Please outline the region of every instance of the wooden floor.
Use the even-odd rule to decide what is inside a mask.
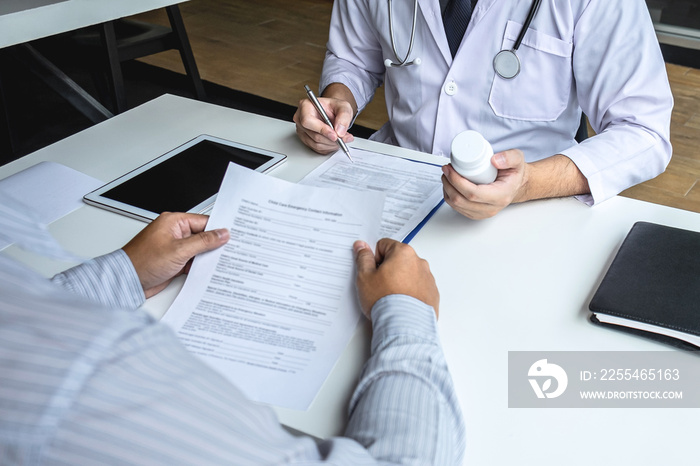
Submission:
[[[332,0],[193,0],[183,3],[180,7],[196,59],[203,79],[232,88],[293,105],[304,97],[303,85],[308,84],[314,89],[318,84],[327,37]],[[674,150],[673,158],[665,173],[654,179],[623,192],[624,196],[683,209],[700,212],[700,70],[670,64],[666,64],[675,101],[671,130],[671,139]],[[383,94],[381,90],[357,120],[358,124],[377,129],[387,120]],[[185,72],[177,52],[171,51],[145,58],[146,62],[180,72]],[[164,9],[137,16],[139,20],[168,25]]]

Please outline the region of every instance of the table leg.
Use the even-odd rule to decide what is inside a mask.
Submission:
[[[29,44],[20,44],[10,49],[17,60],[24,64],[27,68],[89,119],[92,123],[98,123],[113,117],[112,113],[68,76],[47,59]]]

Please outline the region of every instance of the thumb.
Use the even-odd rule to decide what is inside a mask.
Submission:
[[[334,122],[334,128],[339,137],[344,137],[347,133],[347,131],[351,124],[353,119],[353,113],[352,108],[349,103],[343,102],[342,104],[337,106],[334,110],[335,115]]]
[[[522,152],[518,150],[508,150],[495,154],[492,158],[492,163],[496,168],[500,170],[519,167],[518,166],[523,163],[524,158]]]
[[[201,253],[215,249],[223,245],[229,240],[230,234],[228,230],[224,228],[197,233],[197,234],[179,240],[181,245],[179,250],[181,254],[185,255],[187,259],[191,258]]]
[[[376,270],[377,266],[374,254],[369,246],[366,242],[357,240],[352,246],[356,256],[356,263],[358,275],[362,274],[366,274]]]

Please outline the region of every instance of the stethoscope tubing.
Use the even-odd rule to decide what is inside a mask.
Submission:
[[[527,31],[536,15],[542,0],[533,0],[524,24],[512,48],[508,50],[501,50],[494,58],[494,67],[497,74],[506,79],[511,79],[519,74],[520,68],[520,62],[517,56],[516,52],[519,48]],[[388,0],[389,26],[391,43],[396,62],[392,63],[389,59],[386,60],[387,66],[402,67],[410,65],[414,63],[408,61],[411,55],[415,41],[415,36],[418,12],[418,0],[414,0],[413,18],[408,51],[403,59],[400,59],[396,44],[393,23],[393,13],[392,0]],[[507,75],[502,73],[497,66],[498,57],[505,53],[513,56],[511,62],[516,64],[517,70],[513,73]],[[421,62],[419,60],[415,60],[415,65]]]
[[[512,49],[514,51],[518,49],[537,12],[541,3],[541,0],[534,0],[534,1],[529,11],[525,22],[520,32]]]
[[[418,0],[414,0],[413,20],[408,50],[405,57],[402,60],[399,56],[396,45],[393,24],[393,15],[392,0],[388,0],[389,12],[389,22],[391,42],[393,52],[397,61],[398,62],[391,66],[404,66],[408,61],[411,55],[414,44],[418,11]]]

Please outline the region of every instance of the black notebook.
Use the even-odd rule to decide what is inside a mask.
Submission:
[[[629,232],[595,294],[589,306],[592,322],[651,338],[682,349],[700,350],[700,232],[686,230],[645,222],[636,222]]]

